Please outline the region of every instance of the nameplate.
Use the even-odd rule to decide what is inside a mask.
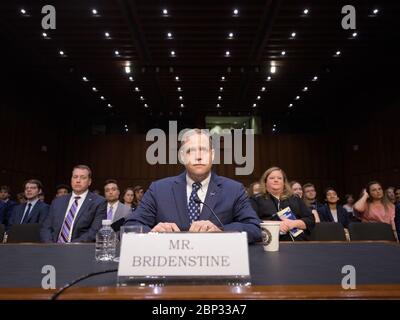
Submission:
[[[146,234],[130,233],[124,233],[122,239],[118,272],[118,277],[126,277],[171,276],[175,277],[186,276],[238,276],[249,277],[249,264],[247,234],[244,232],[236,233],[150,233]]]

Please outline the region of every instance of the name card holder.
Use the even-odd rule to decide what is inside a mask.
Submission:
[[[152,285],[179,284],[225,284],[238,286],[249,285],[250,279],[247,234],[243,232],[209,233],[150,233],[146,234],[134,233],[124,233],[121,242],[121,248],[117,282],[119,286],[134,285]]]

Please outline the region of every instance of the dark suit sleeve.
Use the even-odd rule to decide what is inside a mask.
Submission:
[[[55,201],[57,200],[53,200],[46,216],[43,218],[42,225],[40,232],[40,237],[42,242],[55,242],[54,235],[53,223],[55,212],[56,212],[55,207],[56,206]]]
[[[311,211],[310,210],[301,199],[297,198],[295,198],[298,203],[299,208],[299,212],[297,212],[295,213],[299,216],[297,217],[304,222],[308,231],[311,232],[313,229],[315,225],[315,218]]]
[[[252,207],[243,186],[240,186],[239,190],[235,196],[235,200],[233,208],[233,222],[228,224],[224,225],[224,231],[237,231],[241,232],[243,231],[247,232],[248,242],[251,243],[261,240],[261,236],[260,221]]]
[[[155,198],[156,190],[156,183],[152,183],[149,188],[144,195],[138,207],[127,217],[124,225],[143,225],[143,232],[148,232],[156,225],[157,205]]]
[[[107,213],[106,215],[107,209],[107,203],[105,199],[101,198],[96,204],[94,216],[92,223],[90,227],[86,232],[82,233],[79,237],[75,238],[72,242],[94,242],[96,238],[96,235],[98,231],[102,226],[102,220],[107,218]]]
[[[18,204],[17,206],[13,206],[9,212],[8,211],[8,216],[6,220],[6,230],[10,228],[11,228],[12,225],[17,223],[16,218],[16,217],[18,214],[18,212],[17,212],[20,207]]]
[[[395,212],[395,223],[396,231],[398,236],[399,242],[400,240],[400,204],[397,204]]]
[[[38,224],[39,223],[43,225],[43,224],[47,217],[49,213],[49,205],[45,203],[42,203],[42,207],[40,209]]]

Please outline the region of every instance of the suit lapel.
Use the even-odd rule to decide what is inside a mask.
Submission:
[[[182,227],[186,229],[189,229],[190,223],[189,215],[187,209],[187,202],[186,179],[186,172],[184,172],[175,179],[174,183],[172,188],[175,202],[178,215],[178,218]]]
[[[37,201],[26,219],[26,222],[24,223],[29,223],[34,216],[38,213],[40,204],[39,201]]]
[[[61,200],[59,212],[56,216],[55,219],[57,219],[56,223],[54,224],[59,227],[56,234],[57,238],[59,234],[67,211],[70,199],[72,195],[73,194],[68,194],[68,195],[62,198]]]
[[[88,209],[93,200],[93,194],[90,192],[88,192],[88,193],[77,214],[77,216],[74,223],[73,232],[76,230],[76,226],[78,225],[79,220],[82,216]]]
[[[114,216],[112,220],[112,222],[118,221],[118,220],[122,218],[122,212],[121,207],[123,204],[119,202],[117,202],[117,205]]]
[[[204,202],[213,210],[214,210],[218,199],[219,193],[221,191],[220,184],[218,180],[218,176],[213,173],[212,173],[207,192],[206,197]],[[210,210],[207,206],[203,205],[202,211],[201,211],[199,219],[202,220],[209,220],[209,219],[212,214]]]

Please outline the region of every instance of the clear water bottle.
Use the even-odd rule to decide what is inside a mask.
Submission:
[[[111,261],[115,258],[116,250],[116,244],[117,238],[115,233],[111,226],[111,220],[102,220],[102,228],[98,232],[96,236],[95,257],[97,261]]]

